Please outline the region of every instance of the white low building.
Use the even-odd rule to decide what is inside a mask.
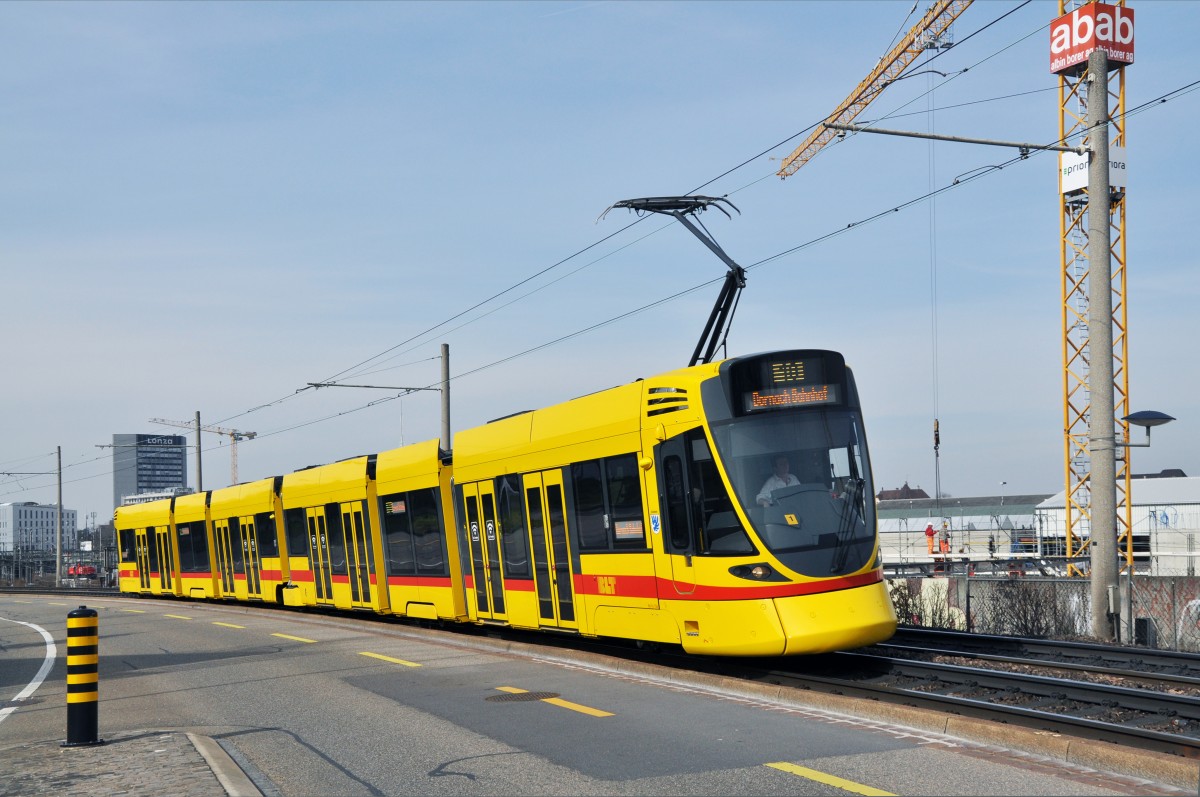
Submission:
[[[882,560],[885,565],[923,564],[945,559],[948,552],[954,561],[976,561],[1037,554],[1035,508],[1048,494],[1027,495],[880,500],[877,504]],[[935,531],[932,554],[925,531],[931,525]],[[949,551],[943,552],[941,543],[944,539]]]
[[[1138,572],[1147,572],[1151,575],[1174,576],[1193,576],[1197,574],[1197,560],[1200,552],[1200,477],[1168,477],[1164,478],[1136,478],[1131,481],[1130,499],[1132,531]],[[1036,524],[1044,544],[1064,539],[1066,530],[1065,490],[1043,501],[1035,507]],[[1080,535],[1086,541],[1089,532],[1085,526]]]
[[[54,505],[43,505],[32,502],[0,503],[0,552],[4,553],[44,551],[55,552],[58,544],[58,507]],[[76,535],[77,511],[62,509],[63,546],[69,548]]]

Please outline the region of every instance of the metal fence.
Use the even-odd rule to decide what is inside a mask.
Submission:
[[[889,579],[889,585],[900,622],[921,627],[968,630],[976,633],[1073,640],[1089,640],[1093,609],[1088,578],[977,576],[966,573],[935,578],[915,577]],[[1119,612],[1116,618],[1121,643],[1200,653],[1200,578],[1185,576],[1153,576],[1137,574],[1132,578],[1121,575]]]

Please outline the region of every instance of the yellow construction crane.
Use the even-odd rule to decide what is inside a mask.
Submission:
[[[1110,235],[1109,263],[1091,263],[1088,244],[1093,204],[1086,187],[1073,189],[1060,184],[1060,246],[1064,380],[1065,520],[1065,541],[1069,575],[1084,575],[1073,560],[1091,547],[1093,516],[1092,450],[1101,443],[1093,438],[1095,421],[1090,373],[1108,353],[1092,350],[1095,330],[1089,318],[1093,301],[1098,302],[1106,288],[1111,291],[1112,326],[1111,345],[1115,439],[1121,455],[1115,461],[1117,552],[1124,568],[1134,569],[1132,528],[1130,430],[1126,225],[1127,187],[1111,186],[1108,199]],[[1088,120],[1088,97],[1093,80],[1086,69],[1059,71],[1059,141],[1093,137],[1096,120]],[[1105,113],[1111,148],[1128,147],[1124,62],[1110,63]],[[1083,5],[1083,0],[1058,0],[1060,18]],[[1125,7],[1125,0],[1108,0],[1112,7]],[[1096,533],[1111,534],[1113,529],[1099,528]],[[1108,489],[1102,482],[1096,489]]]
[[[150,419],[151,423],[193,430],[205,431],[222,435],[230,438],[231,452],[231,486],[238,484],[237,445],[238,440],[255,438],[257,433],[223,428],[218,426],[206,425],[200,426],[198,413],[196,422],[184,422],[155,418]]]
[[[946,31],[954,20],[971,4],[972,0],[938,0],[933,3],[924,16],[886,56],[882,57],[874,69],[826,120],[826,124],[847,124],[866,108],[890,83],[895,81],[914,60]],[[821,125],[795,150],[783,160],[777,175],[784,179],[794,173],[812,158],[826,143],[839,134],[838,130]]]

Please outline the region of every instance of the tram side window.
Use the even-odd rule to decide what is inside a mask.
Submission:
[[[307,558],[309,553],[309,538],[306,521],[306,514],[304,509],[297,508],[285,510],[284,515],[287,537],[287,547],[289,557],[295,556]]]
[[[257,513],[255,520],[256,539],[259,557],[279,557],[278,538],[275,523],[275,516],[273,512]]]
[[[501,536],[502,556],[505,577],[530,578],[530,570],[528,550],[528,536],[524,522],[520,485],[520,477],[513,473],[496,478],[494,488],[496,497]]]
[[[577,530],[579,535],[581,549],[608,549],[607,533],[605,527],[603,484],[599,459],[571,465]]]
[[[123,529],[118,532],[120,555],[120,561],[125,562],[132,562],[135,558],[135,549],[134,547],[135,533],[134,529]]]
[[[606,476],[608,502],[613,538],[613,547],[621,549],[644,549],[646,545],[643,516],[641,478],[636,456],[631,454],[608,458],[604,461]]]
[[[579,530],[580,546],[584,550],[644,550],[646,546],[641,488],[641,478],[636,455],[626,454],[572,465],[572,476],[575,492],[576,526]]]
[[[205,525],[201,522],[177,525],[177,531],[179,554],[179,566],[180,572],[190,573],[207,572],[211,569],[208,553],[207,537],[205,531]]]
[[[389,575],[409,575],[442,576],[448,575],[438,501],[435,489],[430,488],[386,495],[381,498],[384,537]]]
[[[179,524],[176,528],[179,556],[179,566],[180,572],[196,572],[193,565],[194,560],[191,542],[192,532],[190,525],[186,524]]]
[[[197,572],[210,572],[212,567],[209,549],[209,541],[205,522],[192,523],[192,548],[194,564]]]
[[[409,493],[414,542],[416,551],[416,566],[418,575],[443,576],[449,575],[445,553],[444,536],[436,488],[414,490]]]
[[[408,496],[407,492],[384,496],[381,500],[383,510],[382,515],[387,557],[387,571],[389,575],[414,575],[416,571],[416,562]]]
[[[691,459],[690,481],[693,491],[693,521],[700,529],[697,552],[730,555],[753,554],[755,549],[735,513],[733,503],[725,487],[703,432],[698,429],[687,433]]]

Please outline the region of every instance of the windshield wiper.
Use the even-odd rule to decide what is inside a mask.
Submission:
[[[860,498],[864,485],[864,480],[860,478],[852,480],[853,488],[844,497],[850,504],[849,508],[843,512],[837,535],[837,541],[831,564],[831,573],[838,573],[843,569],[849,550],[848,543],[852,541],[855,524],[855,520],[860,517]]]

